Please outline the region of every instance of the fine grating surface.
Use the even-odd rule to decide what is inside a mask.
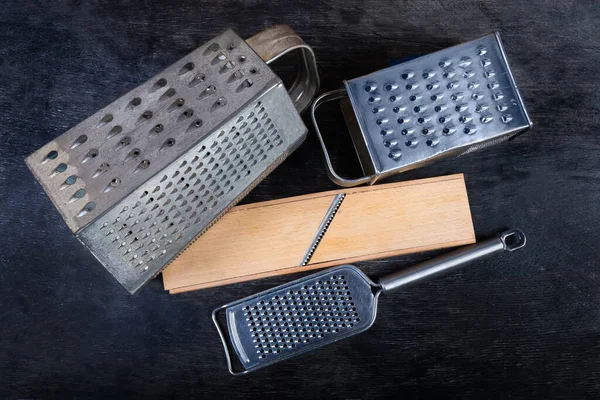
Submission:
[[[277,361],[363,331],[371,325],[375,317],[375,300],[370,281],[356,267],[344,266],[313,275],[241,301],[226,310],[229,333],[240,361],[246,369]]]
[[[294,112],[292,103],[285,93],[285,88],[280,85],[264,95],[261,100],[251,105],[219,130],[213,133],[142,186],[108,212],[83,230],[79,237],[115,277],[131,292],[156,274],[191,241],[268,173],[297,145],[298,138],[302,136],[301,125],[287,124],[281,118]]]
[[[447,153],[464,153],[505,139],[529,127],[530,123],[504,57],[499,39],[496,35],[489,35],[483,38],[456,46],[355,79],[346,82],[346,86],[363,135],[366,139],[368,150],[377,170],[383,173],[404,170],[437,156]]]

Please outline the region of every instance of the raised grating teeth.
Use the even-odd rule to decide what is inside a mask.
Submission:
[[[346,195],[345,193],[341,193],[335,196],[320,226],[314,239],[302,260],[299,266],[305,266],[310,260],[337,212]]]

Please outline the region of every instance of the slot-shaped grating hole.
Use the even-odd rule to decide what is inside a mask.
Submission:
[[[248,176],[256,169],[261,170],[257,164],[266,161],[268,153],[284,143],[265,108],[258,107],[237,119],[238,123],[233,127],[216,132],[213,136],[177,163],[178,168],[168,175],[161,176],[160,183],[149,186],[139,192],[139,201],[120,216],[118,224],[126,223],[127,232],[132,231],[123,242],[123,226],[105,234],[118,252],[143,274],[150,262],[166,254],[182,236],[181,232],[186,231],[206,218],[210,218],[209,211],[218,207],[226,193],[235,190],[235,184],[244,176]],[[175,145],[175,138],[169,138],[163,144],[162,149]],[[227,147],[234,139],[242,140],[237,146]],[[248,150],[240,156],[240,148]],[[142,163],[150,160],[144,160],[135,168],[141,168]]]

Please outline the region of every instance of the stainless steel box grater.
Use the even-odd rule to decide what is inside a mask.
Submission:
[[[287,26],[277,26],[252,37],[247,43],[229,29],[27,157],[26,162],[72,231],[131,294],[156,275],[192,241],[242,198],[297,147],[308,133],[295,107],[304,108],[309,104],[318,87],[315,59],[311,49]],[[292,101],[283,84],[266,63],[291,50],[300,49],[301,62],[297,81],[291,87]]]
[[[444,156],[465,154],[512,137],[532,126],[511,71],[498,32],[482,38],[446,49],[345,82],[345,89],[325,93],[315,100],[312,107],[312,118],[325,155],[329,175],[336,184],[347,187],[368,183],[372,184],[391,175],[422,166]],[[342,103],[342,108],[365,176],[357,179],[345,179],[334,171],[327,150],[316,121],[315,110],[324,102],[347,98],[352,106]]]

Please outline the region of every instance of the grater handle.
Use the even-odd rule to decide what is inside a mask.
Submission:
[[[282,56],[292,51],[298,50],[298,58],[299,66],[296,78],[293,84],[288,88],[288,92],[298,112],[301,113],[307,109],[318,91],[320,84],[315,55],[311,47],[307,45],[301,37],[296,34],[292,28],[287,25],[275,25],[253,36],[246,40],[247,44],[268,64],[273,62]]]
[[[337,100],[347,97],[347,93],[345,89],[339,89],[337,90],[325,93],[318,97],[313,103],[311,110],[311,116],[316,133],[322,148],[325,159],[327,172],[328,175],[333,182],[342,187],[352,187],[364,184],[373,184],[376,178],[376,175],[372,175],[354,179],[349,179],[341,177],[334,169],[326,146],[317,123],[315,115],[316,109],[322,104],[326,102]]]
[[[384,277],[379,280],[382,292],[384,293],[409,287],[414,285],[459,269],[474,262],[488,257],[494,254],[505,251],[513,251],[524,247],[526,243],[526,238],[524,233],[516,228],[505,232],[494,238],[485,240],[475,244],[461,248],[452,252]]]

